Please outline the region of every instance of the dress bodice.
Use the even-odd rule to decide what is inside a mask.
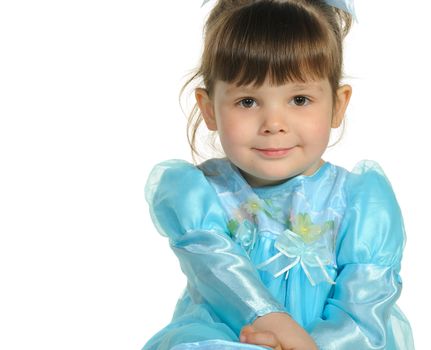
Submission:
[[[279,185],[267,187],[255,188],[250,187],[236,167],[226,159],[212,159],[202,164],[200,168],[207,176],[208,181],[216,192],[229,219],[228,226],[231,237],[246,250],[259,272],[260,277],[276,299],[286,306],[287,310],[303,325],[307,324],[323,311],[323,303],[317,303],[304,314],[303,309],[296,308],[299,294],[314,300],[325,300],[330,294],[337,271],[335,251],[336,238],[345,209],[346,204],[344,190],[344,184],[348,171],[325,162],[314,175],[308,176],[297,176]]]

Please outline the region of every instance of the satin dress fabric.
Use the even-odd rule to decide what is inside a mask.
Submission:
[[[308,332],[321,350],[381,349],[392,350],[414,350],[412,333],[408,320],[395,303],[401,293],[402,283],[400,275],[401,261],[405,240],[404,226],[400,209],[390,183],[377,163],[370,161],[359,162],[351,172],[326,161],[315,174],[296,176],[279,185],[256,188],[250,187],[239,171],[228,159],[210,159],[199,166],[180,160],[170,160],[155,166],[147,181],[146,196],[152,219],[158,231],[167,238],[187,279],[187,286],[179,300],[170,323],[151,338],[143,350],[234,349],[265,349],[258,346],[239,343],[239,333],[242,327],[253,322],[258,317],[273,312],[286,312]]]

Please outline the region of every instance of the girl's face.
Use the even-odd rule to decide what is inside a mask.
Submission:
[[[261,87],[243,86],[238,87],[234,84],[219,81],[215,82],[213,98],[211,100],[203,89],[196,90],[196,97],[205,121],[210,130],[217,130],[226,156],[238,167],[249,184],[254,187],[277,184],[297,175],[313,175],[323,162],[322,156],[328,144],[331,128],[340,126],[351,94],[351,88],[347,85],[340,87],[336,93],[336,102],[334,106],[332,91],[329,80],[291,83],[272,87],[267,80]]]

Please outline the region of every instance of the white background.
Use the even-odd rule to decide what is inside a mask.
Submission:
[[[213,2],[201,9],[199,1],[150,1],[112,0],[37,1],[7,0],[0,3],[0,349],[140,349],[148,338],[168,322],[185,282],[167,243],[153,228],[144,199],[145,179],[155,162],[171,158],[190,159],[185,133],[185,120],[178,103],[178,93],[186,73],[197,64],[201,47],[202,23]],[[354,89],[343,141],[327,153],[326,159],[350,169],[359,159],[375,159],[382,165],[391,181],[403,211],[408,235],[402,270],[404,288],[399,304],[412,323],[417,349],[428,349],[430,298],[430,268],[431,234],[429,157],[430,141],[430,92],[429,3],[425,1],[358,1],[357,10],[359,19],[346,42],[345,70]]]

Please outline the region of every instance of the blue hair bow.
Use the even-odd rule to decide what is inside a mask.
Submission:
[[[353,0],[323,0],[329,5],[338,8],[352,15],[352,16],[356,21],[356,14]],[[207,1],[209,0],[205,0]]]
[[[356,15],[354,5],[354,1],[352,0],[323,0],[329,5],[338,8],[351,14],[354,19],[356,20]],[[201,6],[203,6],[208,2],[211,0],[204,0]]]

